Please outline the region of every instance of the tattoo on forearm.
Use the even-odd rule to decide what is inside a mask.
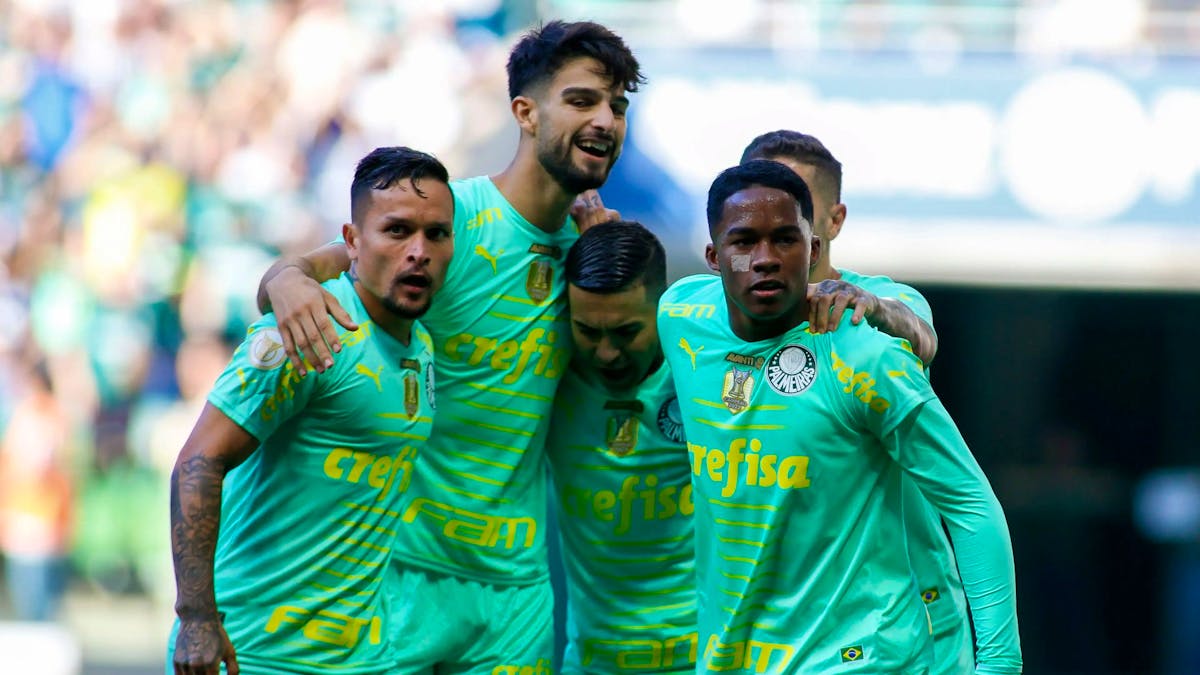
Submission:
[[[177,610],[216,614],[213,582],[213,563],[219,528],[222,484],[225,472],[223,463],[198,455],[182,462],[172,477],[170,510],[172,549],[178,595]]]

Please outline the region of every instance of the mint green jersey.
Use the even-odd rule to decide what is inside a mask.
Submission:
[[[1011,548],[1002,511],[976,462],[930,387],[922,366],[905,341],[889,337],[864,323],[854,327],[847,314],[837,330],[813,336],[805,323],[775,338],[747,343],[732,333],[720,278],[707,275],[677,281],[661,299],[659,317],[660,335],[678,392],[693,473],[697,551],[698,615],[702,667],[712,671],[797,673],[924,672],[934,664],[929,619],[911,572],[902,517],[902,473],[910,476],[946,519],[958,546],[963,577],[979,634],[979,672],[1021,672]]]
[[[695,672],[697,647],[691,471],[684,439],[679,407],[668,367],[664,363],[635,389],[623,395],[613,395],[591,376],[572,367],[561,385],[546,447],[555,487],[554,506],[561,536],[567,591],[567,642],[562,672]]]
[[[396,545],[398,563],[488,583],[521,584],[544,580],[547,576],[543,528],[546,510],[546,477],[542,453],[556,389],[570,361],[571,345],[563,275],[564,254],[579,234],[570,222],[550,234],[528,223],[507,201],[487,176],[453,182],[455,251],[444,284],[423,321],[434,341],[439,411],[429,443],[413,478]]]
[[[405,492],[410,484],[413,466],[433,428],[432,341],[418,322],[407,347],[372,323],[346,274],[325,284],[360,327],[339,337],[344,348],[328,371],[300,378],[285,355],[272,313],[257,321],[210,393],[209,402],[256,438],[262,445],[225,478],[220,531],[215,558],[215,586],[218,608],[227,615],[224,624],[243,666],[290,672],[381,673],[392,667],[387,638],[388,615],[380,582],[393,551]]]
[[[903,484],[904,518],[908,541],[909,558],[922,600],[927,604],[933,628],[935,663],[931,672],[936,675],[951,675],[971,671],[974,666],[974,645],[966,600],[953,551],[943,529],[941,517],[922,495],[911,479],[905,478]],[[904,304],[932,329],[933,321],[930,305],[920,293],[911,287],[894,281],[886,276],[866,276],[849,270],[839,269],[842,280],[860,287],[880,297],[896,299]]]

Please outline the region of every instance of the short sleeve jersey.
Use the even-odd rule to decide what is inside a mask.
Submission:
[[[304,672],[379,673],[391,666],[386,640],[388,616],[380,586],[395,543],[403,499],[433,423],[432,341],[420,324],[415,323],[407,346],[372,323],[346,274],[324,284],[360,326],[356,331],[341,334],[342,352],[328,371],[300,378],[285,355],[272,313],[256,322],[211,391],[208,401],[261,442],[261,446],[225,478],[220,533],[215,558],[215,587],[218,606],[226,615],[224,624],[243,666]]]
[[[568,598],[567,644],[563,672],[694,671],[697,646],[691,475],[678,403],[668,366],[664,363],[635,389],[615,396],[586,374],[571,368],[561,387],[546,447],[555,487],[554,505],[562,539]]]
[[[813,335],[804,323],[773,339],[746,343],[731,332],[720,278],[707,274],[678,281],[661,299],[659,315],[660,336],[676,383],[693,471],[700,640],[703,669],[737,672],[834,673],[859,660],[875,672],[912,672],[929,666],[932,656],[927,615],[910,572],[901,517],[901,470],[891,447],[882,442],[913,410],[935,398],[919,361],[903,341],[886,336],[866,324],[843,323],[836,331]]]
[[[439,413],[426,451],[413,479],[396,546],[398,562],[487,583],[522,584],[543,580],[548,576],[543,532],[546,504],[546,473],[543,464],[544,444],[557,387],[570,361],[571,345],[563,275],[564,255],[579,234],[570,221],[553,234],[530,224],[512,207],[487,176],[453,181],[455,251],[444,283],[422,321],[433,337]]]

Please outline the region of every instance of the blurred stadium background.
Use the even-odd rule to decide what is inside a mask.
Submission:
[[[932,378],[1006,506],[1017,558],[1020,617],[1027,673],[1200,673],[1200,431],[1194,338],[1200,331],[1200,3],[1191,0],[312,0],[0,0],[0,558],[0,672],[21,675],[160,673],[174,592],[168,546],[166,477],[208,389],[255,312],[254,287],[273,257],[328,241],[346,218],[353,163],[376,145],[407,144],[436,153],[459,177],[503,169],[517,141],[505,97],[504,60],[514,35],[541,18],[596,19],[621,32],[642,60],[651,82],[634,98],[625,153],[602,194],[610,205],[650,226],[667,241],[673,277],[700,270],[706,185],[758,132],[785,127],[816,134],[843,160],[849,219],[834,249],[838,265],[901,279],[922,289],[933,305],[941,347]],[[62,593],[36,593],[44,578],[57,580]]]

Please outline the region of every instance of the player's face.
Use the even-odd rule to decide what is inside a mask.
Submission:
[[[753,186],[733,194],[725,201],[721,218],[713,234],[715,240],[706,248],[706,258],[710,268],[720,273],[726,296],[740,312],[731,312],[731,317],[740,314],[743,318],[733,320],[754,323],[783,321],[790,328],[807,318],[806,292],[811,263],[820,255],[820,240],[812,236],[810,225],[803,220],[795,197],[782,190],[760,186]]]
[[[582,57],[567,61],[537,98],[538,120],[536,134],[537,157],[543,167],[566,192],[575,194],[602,186],[621,151],[626,131],[626,110],[629,103],[622,86],[605,76],[603,66],[595,59]]]
[[[572,285],[568,286],[573,335],[577,350],[576,358],[595,372],[610,389],[623,390],[635,386],[645,378],[660,352],[656,322],[656,303],[648,297],[645,286],[640,284],[619,293],[601,294],[589,292]]]
[[[369,207],[359,225],[346,225],[343,230],[348,250],[358,282],[382,309],[402,319],[417,319],[427,311],[434,293],[442,284],[453,250],[452,228],[453,216],[453,200],[448,184],[432,179],[414,182],[403,178],[385,190],[372,190]]]

